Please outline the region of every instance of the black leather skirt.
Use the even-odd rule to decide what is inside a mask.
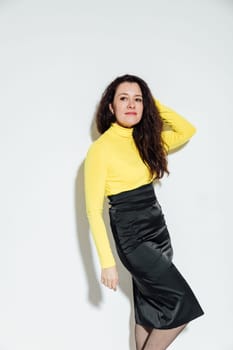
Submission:
[[[172,262],[173,252],[171,241],[162,210],[154,192],[154,188],[152,184],[147,184],[135,189],[108,196],[110,205],[109,211],[111,227],[119,257],[123,264],[131,274],[133,283],[134,308],[136,323],[150,328],[165,329],[175,328],[192,320],[204,314],[204,313],[197,299],[187,282]]]

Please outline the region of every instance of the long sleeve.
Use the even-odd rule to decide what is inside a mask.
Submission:
[[[167,107],[162,104],[157,100],[155,102],[159,110],[161,116],[164,122],[165,128],[162,133],[163,141],[164,139],[168,151],[171,151],[187,142],[196,132],[196,128],[188,121],[183,117],[171,109]],[[169,129],[166,129],[168,125]]]
[[[87,214],[89,221],[92,235],[94,239],[95,244],[99,258],[101,266],[102,268],[110,267],[115,265],[115,261],[111,250],[106,228],[104,223],[102,214],[103,210],[103,205],[105,193],[106,173],[107,175],[106,157],[103,153],[103,149],[97,144],[93,144],[90,148],[88,152],[86,157],[84,170],[85,186],[86,208]]]

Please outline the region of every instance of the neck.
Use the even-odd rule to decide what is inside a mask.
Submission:
[[[119,135],[123,137],[132,137],[133,129],[133,127],[127,128],[128,127],[124,127],[116,123],[112,123],[111,126],[111,130],[112,130]]]

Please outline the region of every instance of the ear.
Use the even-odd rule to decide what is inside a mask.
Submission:
[[[114,110],[112,104],[110,102],[109,106],[109,110],[110,110],[112,114],[114,114]]]

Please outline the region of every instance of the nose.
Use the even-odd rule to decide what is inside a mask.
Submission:
[[[128,102],[128,108],[135,108],[135,103],[133,99],[129,99]]]

